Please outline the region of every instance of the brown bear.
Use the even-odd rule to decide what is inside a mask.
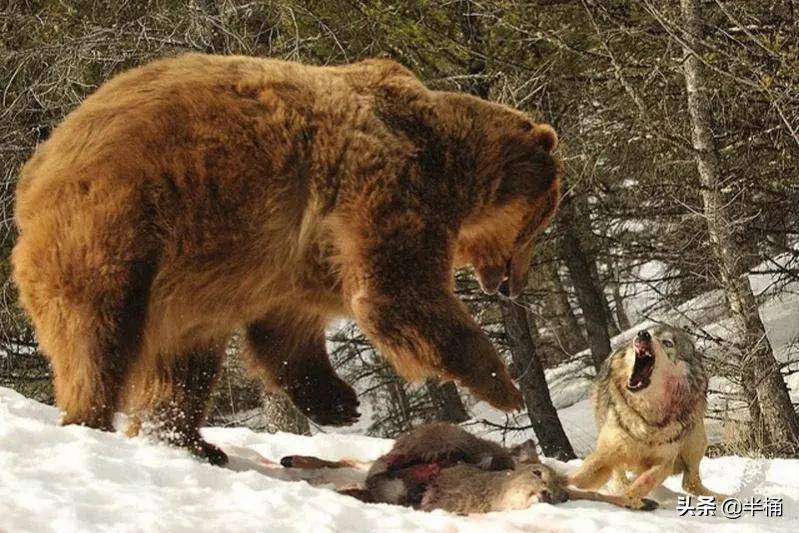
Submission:
[[[192,54],[153,62],[114,77],[72,111],[25,165],[17,187],[16,219],[20,235],[13,252],[13,271],[22,304],[33,320],[42,349],[53,363],[57,401],[65,422],[110,430],[114,411],[124,407],[170,440],[218,463],[225,455],[201,439],[199,431],[230,333],[240,327],[250,359],[269,387],[285,392],[302,411],[320,424],[347,424],[358,418],[356,394],[334,373],[325,350],[325,325],[334,316],[350,316],[403,377],[454,379],[494,406],[506,410],[522,407],[522,399],[496,351],[454,293],[453,268],[473,264],[483,290],[517,296],[524,284],[535,236],[543,230],[558,206],[560,162],[552,153],[557,142],[554,130],[513,109],[463,94],[428,90],[409,70],[390,60],[369,60],[345,66],[319,67],[268,59]]]

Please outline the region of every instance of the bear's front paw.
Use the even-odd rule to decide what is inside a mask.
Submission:
[[[513,382],[506,366],[487,337],[478,331],[464,330],[457,335],[455,340],[449,343],[450,349],[444,352],[446,356],[442,358],[442,377],[454,380],[469,389],[471,393],[479,399],[487,402],[496,408],[505,411],[521,410],[524,406],[524,398]]]
[[[350,425],[356,422],[360,415],[358,411],[359,402],[355,391],[347,384],[337,377],[333,377],[323,382],[317,382],[315,387],[301,390],[289,391],[289,395],[297,408],[306,416],[317,424],[329,426],[341,426]]]
[[[481,375],[480,379],[470,379],[468,383],[464,380],[462,382],[475,396],[496,408],[506,412],[519,410],[523,409],[525,405],[523,396],[514,384],[505,368]]]

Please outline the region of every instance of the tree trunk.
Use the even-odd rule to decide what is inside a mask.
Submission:
[[[389,386],[389,392],[394,404],[397,413],[395,417],[396,427],[395,436],[413,428],[412,420],[411,405],[405,387],[404,381],[390,368],[386,366],[386,371],[390,372],[392,377]]]
[[[589,264],[591,267],[591,273],[594,285],[596,286],[600,294],[605,316],[607,321],[608,329],[608,334],[611,338],[617,335],[621,332],[619,325],[616,324],[615,318],[610,306],[610,302],[604,289],[605,285],[599,273],[598,265],[596,260],[589,260]],[[592,252],[589,257],[595,257]]]
[[[470,0],[458,0],[456,6],[460,22],[460,28],[470,53],[466,67],[469,77],[465,87],[465,91],[481,98],[487,99],[490,91],[490,80],[486,78],[487,68],[484,54],[486,47],[483,26],[479,17],[475,10],[474,2]]]
[[[593,284],[596,288],[602,303],[609,337],[613,337],[621,333],[615,321],[610,305],[608,297],[604,290],[605,284],[599,272],[596,237],[592,230],[590,213],[591,209],[588,200],[588,194],[579,194],[572,197],[573,206],[577,216],[572,219],[575,228],[590,269]]]
[[[744,389],[754,388],[760,415],[771,442],[785,450],[799,448],[799,422],[761,319],[756,301],[737,247],[734,233],[735,223],[730,217],[731,209],[722,196],[721,186],[722,178],[718,153],[711,125],[711,118],[702,63],[697,54],[701,54],[702,46],[703,22],[699,0],[681,0],[682,13],[687,33],[684,66],[689,111],[692,125],[692,137],[697,167],[702,187],[703,204],[710,238],[717,260],[726,297],[740,337],[742,354],[741,361]]]
[[[224,34],[219,27],[221,20],[219,6],[216,0],[198,0],[197,5],[202,13],[208,16],[211,20],[208,28],[208,45],[204,51],[208,53],[215,53],[220,54],[226,52],[226,43]]]
[[[531,330],[534,326],[524,307],[503,298],[500,303],[504,323],[513,362],[518,372],[520,389],[524,397],[530,421],[542,450],[546,456],[566,460],[576,458],[572,447],[564,431],[555,408],[552,403],[545,377],[543,367],[537,354]]]
[[[621,331],[625,331],[630,329],[632,325],[624,307],[624,302],[621,294],[618,277],[612,264],[609,260],[606,265],[609,274],[611,278],[612,293],[615,311],[616,319],[618,326]]]
[[[267,425],[264,429],[268,432],[273,433],[279,431],[301,435],[310,435],[310,428],[308,420],[293,404],[289,398],[282,394],[268,393],[264,395],[263,406],[264,417],[267,421]]]
[[[605,311],[605,301],[601,289],[595,284],[591,271],[590,256],[585,250],[574,222],[579,216],[572,203],[570,194],[565,196],[561,203],[559,220],[561,232],[560,247],[561,257],[566,265],[573,285],[578,302],[582,311],[590,349],[595,368],[598,370],[611,351],[608,321]]]
[[[504,328],[511,354],[514,369],[528,412],[528,416],[544,455],[564,460],[572,459],[576,457],[553,404],[545,378],[543,366],[536,347],[537,329],[534,319],[523,306],[503,298],[499,303],[502,314]],[[549,267],[550,271],[542,273],[554,290],[554,297],[549,301],[555,309],[556,320],[561,325],[557,328],[562,339],[568,338],[572,347],[583,345],[584,341],[579,333],[580,328],[559,276],[554,260]],[[607,339],[607,328],[604,332]]]
[[[581,328],[575,314],[559,273],[557,261],[553,260],[543,263],[535,274],[547,291],[542,301],[548,318],[553,321],[553,328],[557,337],[556,342],[561,349],[570,355],[574,354],[587,347]]]
[[[469,419],[469,415],[463,403],[457,388],[453,382],[447,382],[441,383],[431,379],[427,381],[426,388],[429,395],[436,410],[436,420],[445,421],[456,423],[460,423]]]
[[[514,365],[519,369],[521,390],[523,394],[531,423],[544,453],[549,456],[561,458],[576,458],[573,450],[564,432],[550,398],[547,384],[544,378],[543,367],[537,354],[530,332],[531,326],[528,315],[523,308],[502,299],[500,303],[503,315],[505,328],[511,349]],[[468,92],[482,98],[488,98],[490,91],[490,81],[487,77],[485,31],[479,15],[474,11],[475,3],[470,0],[459,0],[456,5],[461,24],[461,30],[471,53],[467,70],[470,76]]]

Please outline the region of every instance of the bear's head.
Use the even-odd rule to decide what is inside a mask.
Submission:
[[[496,113],[481,125],[481,141],[474,170],[477,183],[484,193],[476,208],[462,223],[455,252],[456,266],[472,264],[481,288],[487,294],[501,293],[515,299],[522,291],[527,279],[535,237],[544,230],[558,206],[559,192],[560,160],[553,153],[557,145],[557,134],[550,125],[536,124],[524,114],[497,105]]]

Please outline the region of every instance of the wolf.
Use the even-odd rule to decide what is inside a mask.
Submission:
[[[707,446],[704,418],[708,380],[701,355],[686,332],[666,325],[660,325],[649,330],[641,330],[630,342],[616,350],[606,361],[598,376],[595,391],[595,412],[599,433],[596,449],[570,478],[570,483],[581,489],[597,490],[613,477],[614,483],[622,489],[626,507],[645,508],[652,505],[652,500],[643,499],[670,475],[683,473],[682,488],[691,494],[723,497],[703,486],[698,468]],[[628,471],[635,475],[634,481],[627,478]]]
[[[534,442],[530,440],[511,448],[506,448],[494,442],[477,437],[457,425],[446,423],[435,423],[419,427],[399,437],[391,450],[372,463],[362,486],[338,491],[370,503],[386,503],[405,506],[427,511],[439,509],[458,514],[482,513],[524,509],[535,503],[559,503],[577,499],[599,501],[619,506],[625,506],[624,498],[569,487],[567,477],[541,462],[537,454]],[[346,461],[331,461],[305,456],[286,456],[280,462],[286,467],[306,469],[347,468],[353,463]]]

